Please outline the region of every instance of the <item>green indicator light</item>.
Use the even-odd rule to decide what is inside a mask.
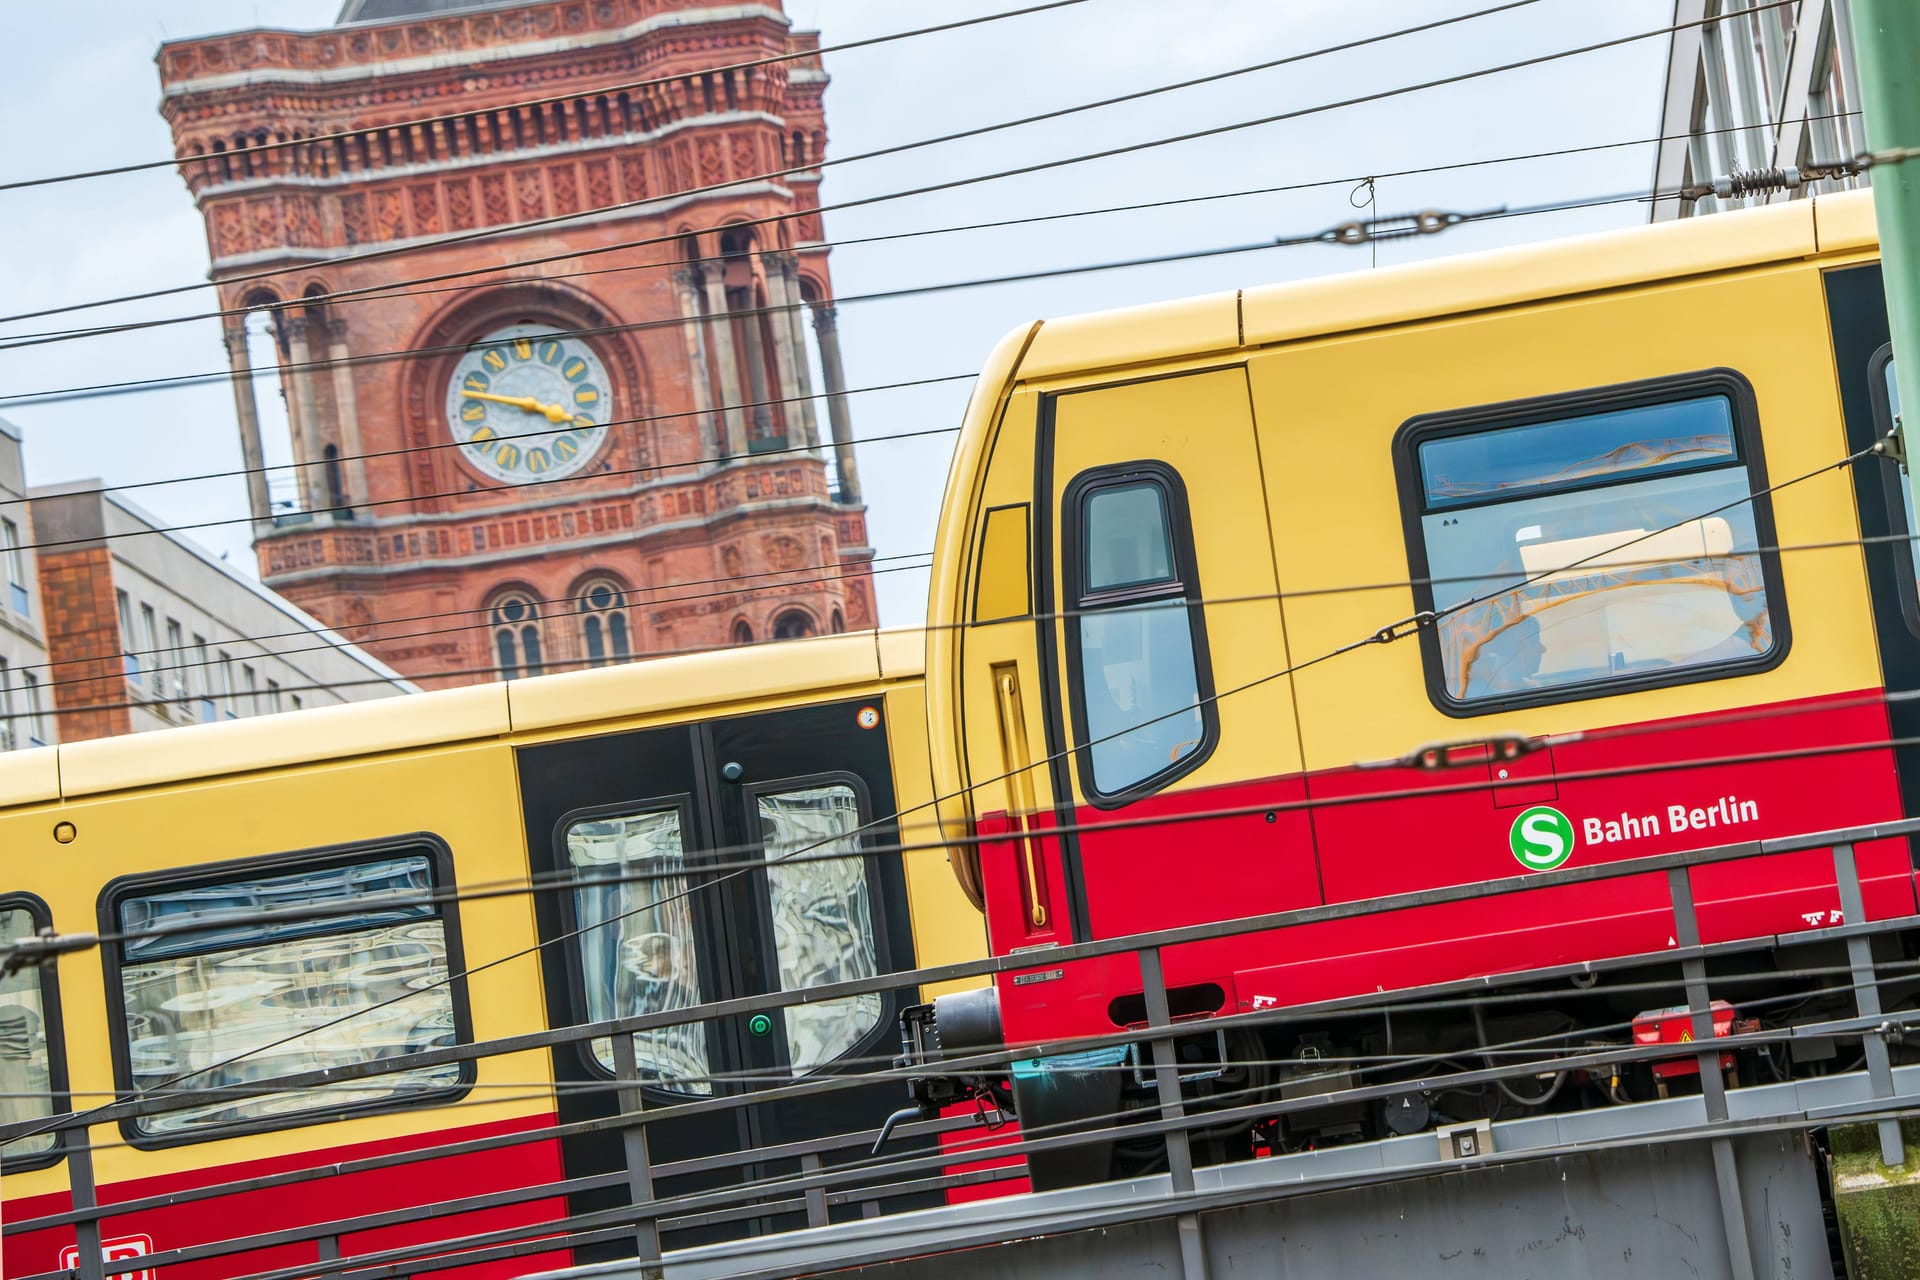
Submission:
[[[767,1015],[763,1013],[754,1015],[749,1019],[748,1028],[751,1034],[757,1037],[763,1037],[769,1034],[772,1029],[772,1019]]]

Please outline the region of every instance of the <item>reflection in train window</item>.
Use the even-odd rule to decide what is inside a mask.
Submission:
[[[1740,448],[1732,399],[1726,394],[1694,395],[1662,402],[1440,435],[1416,444],[1424,542],[1446,698],[1456,704],[1494,703],[1624,679],[1766,660],[1776,641],[1751,494],[1753,480]]]
[[[1081,474],[1070,487],[1064,509],[1076,558],[1069,656],[1076,682],[1086,788],[1095,797],[1113,797],[1160,784],[1197,765],[1206,754],[1212,732],[1211,712],[1191,563],[1183,564],[1185,509],[1176,474],[1158,464],[1140,463]]]
[[[462,1068],[453,1064],[292,1091],[253,1092],[257,1081],[452,1045],[457,1037],[446,923],[434,900],[434,860],[427,851],[396,855],[391,851],[349,863],[336,858],[303,869],[118,890],[112,899],[117,927],[129,936],[116,948],[126,1064],[135,1091],[234,1087],[252,1094],[139,1118],[133,1123],[141,1136],[172,1137],[217,1127],[258,1124],[322,1110],[388,1105],[461,1085]]]
[[[594,1022],[690,1007],[701,1004],[701,984],[686,877],[683,815],[678,805],[574,822],[566,828],[565,843],[575,877],[576,947],[580,960],[587,1019]],[[699,1021],[637,1033],[632,1037],[640,1079],[655,1087],[704,1096],[712,1092],[705,1027]],[[610,1072],[615,1066],[610,1038],[592,1041],[594,1057]]]
[[[862,824],[859,797],[844,784],[826,784],[758,796],[758,806],[781,990],[790,991],[873,976],[877,973],[876,941],[866,859],[860,852],[858,834]],[[874,993],[784,1009],[789,1061],[795,1075],[804,1074],[851,1050],[875,1028],[881,1015],[881,995]]]
[[[43,968],[31,964],[0,978],[0,1122],[8,1125],[47,1119],[55,1112],[50,1057],[57,1047],[49,1042],[49,1016]],[[9,1170],[51,1155],[58,1136],[50,1132],[17,1139],[0,1148],[0,1159]],[[25,905],[0,905],[0,943],[9,943],[35,935],[42,921]]]

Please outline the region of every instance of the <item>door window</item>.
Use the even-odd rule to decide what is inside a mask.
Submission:
[[[0,1122],[8,1125],[45,1120],[54,1114],[53,1054],[58,1050],[58,1028],[54,1025],[48,988],[52,969],[30,964],[0,979]],[[56,1158],[57,1135],[50,1132],[17,1139],[0,1148],[0,1160],[9,1170],[44,1163]],[[0,942],[10,943],[33,936],[46,921],[43,912],[19,898],[0,902]]]
[[[433,854],[409,851],[347,861],[335,857],[300,869],[117,888],[110,897],[112,917],[125,937],[114,954],[122,1019],[120,1046],[134,1090],[171,1090],[182,1076],[190,1089],[242,1086],[273,1077],[391,1057],[455,1043],[459,1035],[449,965],[447,906],[430,900],[436,881]],[[135,1119],[130,1132],[146,1137],[174,1137],[241,1123],[254,1127],[304,1113],[383,1104],[459,1086],[465,1073],[460,1063],[375,1077],[366,1082],[244,1097]]]
[[[1172,472],[1154,463],[1084,473],[1070,485],[1066,503],[1077,566],[1070,648],[1088,794],[1109,799],[1161,784],[1198,763],[1212,735],[1211,697],[1202,659],[1202,626],[1189,555],[1183,553],[1185,517],[1183,495]]]
[[[781,990],[789,991],[872,976],[877,973],[877,950],[867,860],[860,850],[857,834],[863,825],[861,804],[855,789],[843,783],[826,783],[756,797]],[[882,1002],[878,992],[839,1000],[789,1007],[785,1012],[788,1060],[795,1075],[805,1074],[853,1049],[878,1025]]]
[[[1750,423],[1743,387],[1724,374],[1678,380],[1674,387],[1572,397],[1556,406],[1478,415],[1471,424],[1429,420],[1409,432],[1419,504],[1416,578],[1425,578],[1423,605],[1438,609],[1436,690],[1441,706],[1478,710],[1578,696],[1621,684],[1642,687],[1769,665],[1784,652],[1784,622],[1770,558],[1762,555],[1765,500],[1750,496],[1766,484],[1746,446]],[[1615,405],[1597,411],[1573,412],[1610,398]]]
[[[574,901],[579,933],[576,940],[588,1021],[594,1022],[693,1007],[701,1003],[701,985],[686,864],[684,814],[678,805],[577,821],[566,827],[565,844],[575,879]],[[705,1026],[698,1021],[636,1033],[633,1038],[640,1079],[658,1088],[699,1095],[712,1093]],[[610,1072],[614,1064],[611,1039],[599,1038],[591,1044],[596,1059]]]

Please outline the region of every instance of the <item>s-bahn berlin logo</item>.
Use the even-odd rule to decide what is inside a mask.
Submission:
[[[1513,855],[1526,870],[1542,872],[1554,870],[1564,864],[1575,849],[1575,836],[1572,822],[1558,809],[1548,805],[1538,805],[1525,810],[1516,817],[1510,829],[1509,842]]]

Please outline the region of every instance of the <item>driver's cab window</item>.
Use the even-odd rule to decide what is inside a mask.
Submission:
[[[1211,689],[1204,667],[1204,632],[1187,538],[1184,493],[1176,475],[1163,465],[1143,463],[1085,473],[1070,485],[1067,502],[1072,613],[1068,623],[1084,788],[1093,797],[1113,800],[1152,790],[1198,764],[1212,736]]]

